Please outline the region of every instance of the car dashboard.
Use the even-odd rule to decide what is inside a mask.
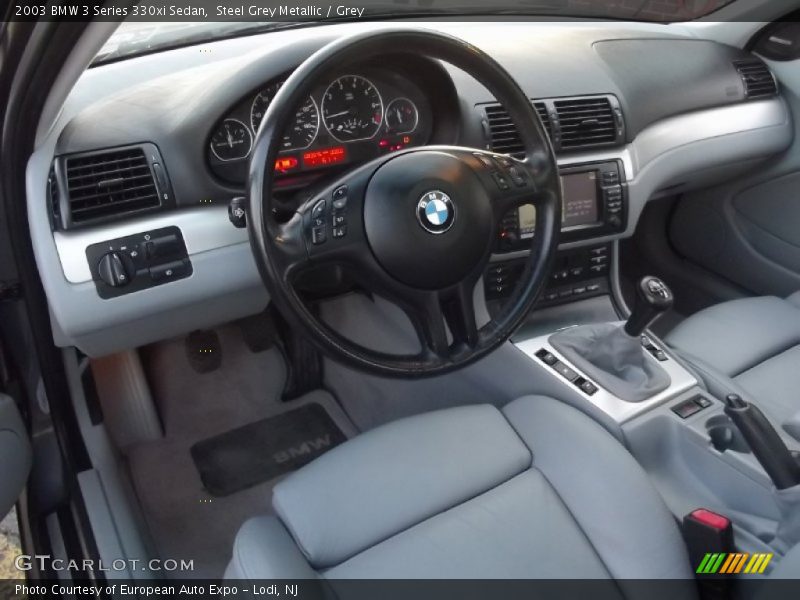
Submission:
[[[313,52],[342,35],[393,26],[373,23],[318,26],[220,41],[143,56],[90,68],[78,83],[28,165],[28,210],[37,261],[50,304],[56,341],[98,356],[254,314],[270,301],[253,260],[247,230],[232,226],[227,214],[232,199],[245,196],[251,148],[264,115],[282,82]],[[677,25],[493,22],[409,24],[446,31],[481,48],[502,64],[531,98],[548,132],[559,163],[565,195],[561,250],[544,303],[563,301],[574,293],[608,293],[608,244],[631,234],[648,199],[717,183],[788,148],[793,137],[789,109],[765,62],[748,52],[692,36]],[[275,167],[278,218],[287,217],[322,182],[373,158],[414,146],[452,144],[517,156],[522,147],[507,114],[478,82],[462,71],[414,54],[400,52],[341,66],[321,79],[298,108],[282,137]],[[496,246],[484,286],[488,301],[501,301],[510,292],[519,261],[525,257],[535,214],[523,207],[498,223]]]

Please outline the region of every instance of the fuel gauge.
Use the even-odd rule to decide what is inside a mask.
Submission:
[[[417,108],[413,102],[406,98],[397,98],[390,103],[386,110],[385,116],[388,132],[394,134],[400,134],[411,133],[417,128],[418,122],[418,112]]]

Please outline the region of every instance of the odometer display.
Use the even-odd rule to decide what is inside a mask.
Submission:
[[[366,78],[356,75],[346,75],[335,80],[324,93],[321,108],[323,121],[330,135],[340,142],[349,142],[374,138],[379,130],[383,121],[384,110],[382,98],[376,86]]]

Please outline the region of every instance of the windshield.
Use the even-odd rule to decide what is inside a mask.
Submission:
[[[195,1],[190,11],[185,11],[176,3],[161,6],[156,1],[149,4],[147,13],[140,13],[141,8],[133,7],[124,16],[125,20],[96,56],[94,64],[172,47],[285,28],[346,21],[435,17],[449,18],[490,16],[523,17],[569,17],[660,22],[686,21],[704,17],[735,0],[518,0],[491,2],[484,0],[360,0],[346,5],[336,5],[301,3],[225,5]]]

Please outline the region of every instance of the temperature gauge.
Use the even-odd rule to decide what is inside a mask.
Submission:
[[[418,111],[416,105],[411,101],[405,98],[397,98],[391,102],[386,110],[385,119],[389,133],[400,134],[409,133],[414,131],[418,124]]]

